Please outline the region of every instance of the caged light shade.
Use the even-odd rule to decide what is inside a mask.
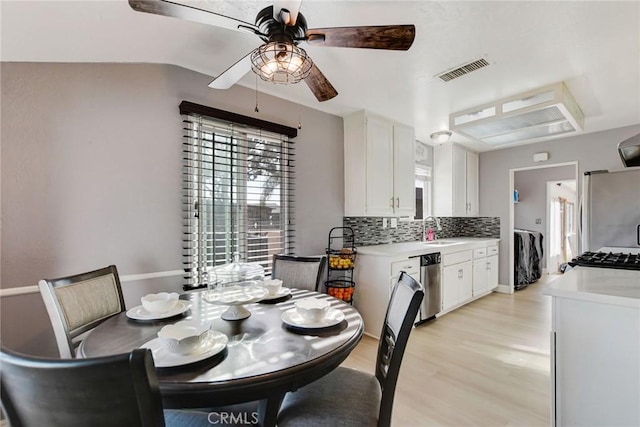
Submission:
[[[312,61],[308,56],[305,50],[296,46],[292,43],[284,42],[271,42],[263,45],[256,49],[251,55],[252,70],[263,80],[280,84],[290,84],[297,83],[308,76],[313,65]]]

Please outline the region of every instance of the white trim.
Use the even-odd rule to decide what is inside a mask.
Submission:
[[[172,271],[167,271],[120,276],[121,283],[131,282],[132,281],[152,279],[166,277],[180,276],[185,274],[184,270],[170,270]],[[0,289],[0,298],[38,293],[39,289],[37,285],[30,286],[22,286],[3,289]]]

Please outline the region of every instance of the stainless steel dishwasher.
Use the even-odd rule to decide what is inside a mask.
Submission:
[[[436,314],[440,312],[442,303],[441,294],[441,268],[440,270],[441,257],[441,253],[432,253],[420,256],[420,280],[425,290],[425,294],[420,311],[420,319],[417,324],[421,323],[434,318]]]

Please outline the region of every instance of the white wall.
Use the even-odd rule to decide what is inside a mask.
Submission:
[[[549,153],[549,159],[546,163],[551,164],[577,161],[579,174],[578,191],[578,198],[581,193],[581,177],[585,171],[601,169],[617,170],[623,167],[617,151],[617,144],[622,141],[640,132],[640,124],[606,131],[579,135],[572,137],[516,147],[480,153],[480,216],[501,217],[500,268],[500,284],[509,284],[509,212],[512,196],[510,189],[509,174],[511,169],[539,166],[541,164],[533,162],[533,154],[544,151]]]
[[[341,118],[263,94],[259,96],[260,112],[255,114],[255,91],[240,87],[222,91],[207,88],[211,77],[174,66],[145,64],[79,64],[1,63],[1,158],[2,212],[0,279],[2,288],[36,284],[42,277],[58,277],[116,264],[121,275],[181,269],[182,239],[181,202],[181,160],[182,126],[178,105],[183,100],[295,127],[301,117],[302,127],[296,139],[296,254],[323,254],[329,228],[342,225],[343,207],[343,130]],[[50,354],[55,347],[39,294],[2,298],[2,340],[4,345],[35,354]],[[134,306],[148,286],[180,288],[180,277],[149,283],[130,283],[123,285],[127,306]]]

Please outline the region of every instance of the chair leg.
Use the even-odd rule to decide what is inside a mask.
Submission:
[[[270,396],[266,399],[259,401],[258,411],[258,415],[260,420],[260,426],[265,427],[275,427],[279,410],[285,395],[284,393],[278,393]]]

